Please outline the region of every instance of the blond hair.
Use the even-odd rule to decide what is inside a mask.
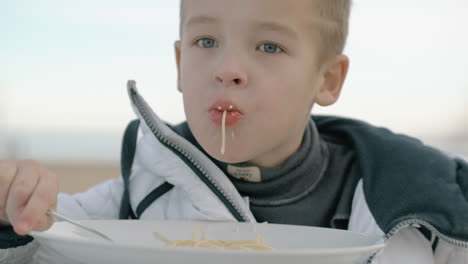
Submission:
[[[349,29],[349,19],[351,10],[352,0],[314,0],[317,4],[314,14],[325,23],[320,23],[320,29],[319,29],[322,46],[321,51],[322,56],[318,59],[322,62],[331,56],[337,55],[343,53],[347,40]]]
[[[321,43],[319,62],[322,63],[330,57],[343,53],[348,35],[349,27],[349,19],[351,10],[352,0],[310,0],[315,2],[313,15],[317,15],[317,18],[320,22],[320,27],[319,31],[322,42]],[[180,0],[180,15],[181,23],[184,15],[183,4],[185,0]],[[180,25],[180,35],[182,31],[182,29]]]

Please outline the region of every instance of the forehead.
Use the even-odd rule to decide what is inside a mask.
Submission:
[[[248,24],[254,21],[261,21],[265,24],[273,24],[286,26],[298,30],[316,26],[318,21],[317,11],[316,4],[317,0],[295,0],[291,1],[283,0],[183,0],[181,8],[181,27],[185,28],[188,23],[196,22],[202,24],[224,21],[239,24]]]

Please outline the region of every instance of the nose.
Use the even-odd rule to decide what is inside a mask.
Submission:
[[[231,86],[236,87],[245,86],[247,82],[247,75],[240,65],[239,60],[238,60],[232,56],[226,56],[222,61],[215,75],[215,80],[224,87],[229,87]]]

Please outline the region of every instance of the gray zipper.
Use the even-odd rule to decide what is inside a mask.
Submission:
[[[468,248],[468,242],[466,242],[451,238],[445,235],[440,232],[432,225],[423,220],[417,219],[411,219],[401,222],[395,226],[387,233],[385,237],[386,239],[387,240],[397,233],[400,230],[407,227],[411,226],[415,226],[419,225],[424,227],[431,231],[434,234],[441,239],[450,244],[459,247]]]
[[[137,108],[148,126],[153,133],[160,141],[169,146],[175,150],[180,153],[190,161],[200,172],[212,185],[228,202],[235,210],[245,222],[249,222],[251,220],[239,209],[240,207],[234,200],[231,196],[218,185],[215,179],[209,175],[206,169],[196,162],[196,161],[190,154],[185,151],[177,144],[173,142],[168,139],[159,131],[157,127],[152,121],[148,114],[147,107],[141,103],[137,93],[133,90],[131,90],[131,96],[134,103]]]

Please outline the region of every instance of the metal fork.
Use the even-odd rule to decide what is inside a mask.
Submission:
[[[88,227],[81,224],[56,212],[50,210],[49,209],[48,214],[52,215],[58,219],[64,221],[68,222],[76,226],[86,230],[95,234],[111,242],[113,242],[113,240],[104,234],[99,231],[98,231],[93,228]]]

